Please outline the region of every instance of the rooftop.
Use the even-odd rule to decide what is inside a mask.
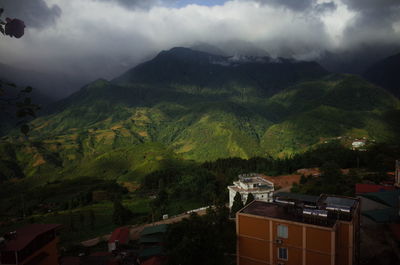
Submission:
[[[145,227],[140,234],[141,234],[141,236],[154,234],[161,233],[165,233],[167,229],[168,224],[159,224],[161,225],[149,226]]]
[[[394,186],[384,185],[366,184],[362,184],[358,183],[360,184],[356,184],[355,189],[356,194],[370,193],[373,192],[380,192],[390,190],[394,190],[395,188]]]
[[[254,201],[241,211],[241,213],[273,218],[278,219],[303,223],[307,223],[321,226],[326,227],[333,227],[335,223],[335,220],[327,219],[322,220],[322,222],[314,221],[314,222],[305,218],[301,211],[291,211],[287,208],[283,207],[279,204],[266,202],[262,201]]]
[[[337,220],[348,221],[352,220],[354,210],[358,204],[358,199],[348,197],[328,195],[313,196],[298,194],[281,192],[274,195],[274,202],[272,203],[257,201],[256,200],[240,211],[243,213],[279,219],[304,223],[328,227],[333,227]]]
[[[63,226],[59,224],[31,224],[16,230],[16,235],[12,238],[6,242],[5,247],[0,250],[5,251],[18,251],[23,249],[31,242],[37,237],[42,234],[52,230],[57,230],[59,229]]]
[[[383,192],[364,193],[362,196],[381,203],[386,205],[390,207],[396,208],[399,207],[399,203],[400,189],[395,190]]]
[[[126,244],[129,242],[129,238],[130,232],[128,227],[121,227],[114,230],[108,242],[111,243],[112,243],[118,240],[119,243],[122,244]]]

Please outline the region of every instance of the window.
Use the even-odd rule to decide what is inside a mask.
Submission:
[[[288,260],[288,249],[286,248],[278,248],[278,259],[283,260]]]
[[[277,233],[279,238],[288,238],[288,227],[284,225],[278,225],[277,228]]]

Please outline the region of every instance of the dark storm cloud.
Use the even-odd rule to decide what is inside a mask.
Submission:
[[[333,2],[327,2],[320,4],[316,4],[314,7],[315,12],[322,14],[322,13],[329,12],[334,12],[337,8],[337,4]]]
[[[4,15],[10,17],[14,18],[18,18],[24,21],[27,27],[44,28],[54,23],[60,16],[62,12],[58,5],[48,6],[44,0],[2,0],[0,4],[5,10]]]
[[[348,8],[356,13],[354,20],[347,27],[344,33],[344,44],[351,46],[355,46],[361,43],[368,45],[374,45],[377,43],[382,43],[386,45],[391,44],[396,45],[399,40],[399,34],[394,30],[393,24],[400,21],[400,0],[342,0],[342,1]]]
[[[348,6],[348,8],[358,13],[358,16],[355,22],[356,26],[368,27],[372,27],[391,26],[392,23],[400,19],[400,0],[343,0],[341,1]]]

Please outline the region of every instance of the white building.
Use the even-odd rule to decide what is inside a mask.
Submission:
[[[232,186],[228,186],[229,194],[229,208],[231,208],[236,194],[238,191],[241,195],[243,203],[245,203],[247,199],[248,194],[251,193],[253,194],[255,200],[271,202],[274,190],[274,184],[266,179],[262,178],[260,174],[252,173],[246,174],[239,175],[239,181],[234,181]]]

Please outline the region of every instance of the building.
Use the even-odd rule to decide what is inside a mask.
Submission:
[[[129,243],[130,236],[130,232],[128,227],[121,227],[116,229],[115,229],[112,234],[108,241],[108,248],[109,252],[111,252],[117,249],[119,245],[124,245],[128,243]]]
[[[154,257],[159,257],[161,261],[166,255],[163,246],[163,242],[164,234],[167,232],[168,224],[159,224],[161,225],[147,226],[141,231],[140,236],[139,242],[140,246],[139,259],[142,262]]]
[[[61,229],[62,225],[56,224],[31,224],[5,235],[5,237],[0,239],[0,264],[15,265],[33,265],[37,264],[44,265],[54,265],[59,264],[58,259],[59,259],[58,244],[59,240],[57,234],[60,229]]]
[[[383,185],[369,184],[365,184],[359,183],[355,185],[355,194],[357,195],[366,194],[364,193],[379,192],[386,191],[395,190],[395,187],[391,185]]]
[[[376,223],[395,223],[400,222],[400,189],[381,192],[374,192],[361,194],[360,196],[362,204],[362,216],[366,217]]]
[[[229,208],[231,208],[235,197],[236,193],[239,192],[242,198],[243,203],[245,203],[247,199],[248,193],[252,193],[255,199],[255,200],[266,201],[271,201],[274,190],[274,184],[266,179],[262,178],[260,174],[250,173],[252,174],[247,174],[239,175],[239,181],[234,181],[232,186],[228,186],[229,194]]]
[[[236,218],[237,240],[237,265],[261,265],[265,264],[282,265],[347,265],[358,264],[359,256],[360,203],[358,199],[347,197],[325,195],[317,196],[307,196],[286,193],[281,195],[274,196],[274,202],[254,201],[238,212]]]

